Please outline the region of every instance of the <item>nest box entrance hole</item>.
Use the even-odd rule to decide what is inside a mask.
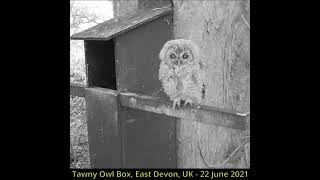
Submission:
[[[113,90],[117,90],[116,81],[115,59],[114,44],[114,40],[112,39],[107,41],[97,40],[84,40],[87,71],[87,83],[89,87],[98,87],[111,89]]]

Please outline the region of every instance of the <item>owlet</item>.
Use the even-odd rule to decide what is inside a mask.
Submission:
[[[159,79],[165,92],[173,102],[173,109],[176,106],[180,106],[183,102],[185,107],[188,104],[199,104],[204,97],[205,93],[205,86],[204,82],[205,70],[205,64],[199,58],[199,48],[191,40],[180,39],[172,40],[165,43],[159,55],[160,60]]]

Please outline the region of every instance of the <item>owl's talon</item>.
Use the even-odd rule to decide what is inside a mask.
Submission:
[[[191,101],[193,100],[187,99],[184,104],[184,106],[187,106],[187,104],[191,104],[189,105],[191,106],[193,102]]]
[[[174,100],[173,107],[173,111],[175,109],[175,105],[176,106],[180,107],[180,99],[178,98]]]

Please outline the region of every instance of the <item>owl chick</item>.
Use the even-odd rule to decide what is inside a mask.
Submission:
[[[180,106],[184,101],[184,107],[188,104],[199,104],[204,97],[205,93],[204,75],[205,77],[205,66],[204,62],[200,60],[199,55],[199,50],[197,46],[191,40],[180,39],[172,40],[165,43],[159,55],[160,60],[159,79],[161,81],[164,91],[174,103],[173,104],[173,109],[176,106]]]

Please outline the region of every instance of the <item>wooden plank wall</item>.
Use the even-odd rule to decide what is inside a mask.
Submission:
[[[120,130],[118,116],[118,108],[117,91],[107,89],[99,88],[86,88],[86,99],[88,130],[88,135],[89,147],[91,166],[93,168],[122,168],[122,158],[121,143]]]
[[[138,8],[138,0],[113,0],[113,13],[114,17],[117,17],[122,15],[129,14],[137,10]]]
[[[136,109],[123,107],[120,113],[120,117],[122,134],[123,160],[124,168],[176,168],[177,164],[176,159],[176,139],[175,126],[176,122],[173,120],[173,117],[167,117],[163,115]]]

